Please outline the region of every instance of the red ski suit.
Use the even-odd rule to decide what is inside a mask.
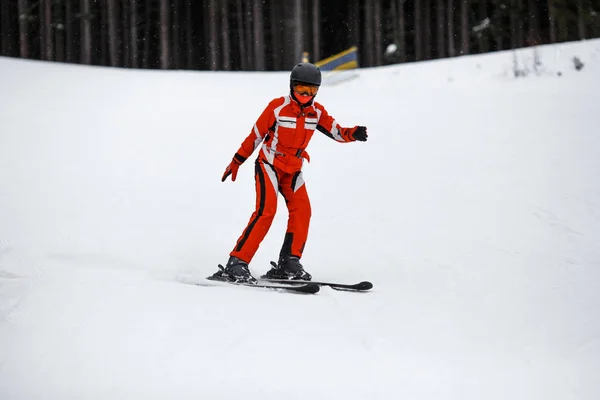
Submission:
[[[278,191],[282,194],[286,202],[289,214],[286,234],[280,255],[290,255],[301,257],[303,252],[308,233],[311,214],[311,206],[301,170],[304,159],[310,161],[306,149],[316,129],[337,142],[353,142],[353,133],[357,127],[343,128],[330,116],[322,105],[315,102],[302,108],[289,94],[272,100],[257,120],[252,130],[235,155],[234,160],[241,165],[258,147],[262,147],[255,163],[256,207],[247,225],[230,254],[249,264],[271,226],[276,212]]]

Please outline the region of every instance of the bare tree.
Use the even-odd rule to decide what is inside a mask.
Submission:
[[[29,58],[29,44],[28,40],[29,28],[29,11],[27,7],[27,0],[19,0],[18,3],[19,25],[19,49],[20,57],[25,58]]]
[[[462,38],[461,53],[464,55],[469,54],[470,50],[470,30],[468,14],[469,6],[469,0],[462,0],[461,7],[461,40]]]
[[[479,0],[479,23],[481,24],[488,17],[487,12],[487,0]],[[479,33],[479,52],[487,52],[489,47],[486,33],[484,31]]]
[[[265,68],[265,51],[263,29],[263,15],[262,4],[263,0],[254,0],[253,3],[253,27],[255,63],[255,70],[259,71],[263,71]]]
[[[130,34],[129,38],[130,42],[129,48],[130,47],[130,65],[133,69],[138,67],[138,59],[139,55],[138,48],[138,26],[137,28],[138,20],[138,5],[137,0],[130,0],[130,10],[129,14],[130,20],[129,22],[130,26]]]
[[[374,7],[373,11],[374,17],[374,25],[375,44],[374,48],[375,54],[375,65],[379,66],[382,65],[382,41],[383,43],[382,34],[382,25],[381,4],[381,0],[374,0]]]
[[[518,48],[523,46],[523,28],[521,18],[522,0],[511,0],[510,20],[511,34],[511,46],[513,49]]]
[[[121,8],[121,32],[120,36],[121,60],[121,66],[125,67],[129,67],[131,59],[130,56],[130,33],[131,27],[130,23],[131,17],[131,5],[130,0],[120,0]]]
[[[348,9],[348,15],[347,17],[348,21],[349,39],[351,44],[355,46],[360,46],[360,4],[359,0],[351,0]],[[360,49],[361,51],[364,49]]]
[[[398,20],[397,15],[398,17],[397,3],[395,0],[391,0],[389,12],[391,16],[392,22],[392,41],[396,46],[396,54],[397,52],[397,48],[399,40],[399,35]],[[387,47],[386,49],[386,55],[387,53]]]
[[[108,9],[103,4],[99,4],[100,10],[100,47],[100,65],[110,65],[109,55],[108,48],[108,40],[109,42],[108,33]]]
[[[415,60],[419,61],[423,59],[423,54],[422,31],[422,9],[421,0],[414,0],[414,32],[415,54]]]
[[[66,0],[65,5],[65,23],[64,21],[65,28],[65,62],[74,62],[74,50],[73,23],[73,19],[72,4],[71,0]]]
[[[302,57],[304,42],[304,32],[303,19],[302,17],[303,13],[302,0],[294,0],[294,38],[294,57],[293,64],[294,64],[300,61]]]
[[[549,37],[550,43],[554,43],[557,41],[556,28],[555,13],[554,4],[554,0],[547,0],[548,15],[549,31]]]
[[[52,12],[54,31],[54,43],[55,47],[54,52],[55,55],[54,60],[58,62],[63,62],[65,58],[65,28],[64,9],[57,4],[56,4]]]
[[[424,55],[425,59],[432,59],[432,26],[433,26],[431,14],[431,0],[424,0],[424,8],[425,12],[424,19],[425,22],[423,35],[424,39]]]
[[[436,0],[436,13],[437,13],[436,17],[437,21],[437,50],[436,54],[439,59],[445,56],[445,40],[444,33],[445,29],[444,10],[444,0]]]
[[[399,38],[399,42],[398,46],[400,62],[406,62],[406,22],[404,6],[405,4],[405,0],[398,0],[398,20]]]
[[[281,26],[281,4],[277,1],[273,1],[270,6],[270,29],[272,48],[271,50],[273,54],[273,68],[276,70],[282,70],[282,55],[283,47],[282,49]]]
[[[217,12],[216,7],[215,0],[209,0],[208,11],[208,20],[206,21],[209,27],[209,53],[210,61],[209,59],[210,69],[214,71],[219,69],[218,50],[217,18]]]
[[[252,23],[253,17],[252,10],[252,6],[247,0],[243,0],[245,13],[244,24],[244,35],[247,58],[246,63],[247,69],[252,69],[254,64],[253,59],[253,36]]]
[[[118,23],[116,5],[116,0],[107,0],[107,20],[108,30],[109,66],[117,66],[119,61],[118,58],[118,48],[117,25]]]
[[[53,51],[52,28],[52,5],[51,0],[40,0],[39,7],[40,5],[40,19],[41,31],[40,39],[41,41],[40,46],[41,59],[51,61],[53,60]]]
[[[160,17],[160,65],[162,69],[168,69],[170,66],[170,56],[169,49],[170,51],[169,40],[169,29],[170,23],[169,12],[170,8],[168,0],[160,0],[160,7],[159,11]],[[214,0],[211,0],[213,7],[214,9]]]
[[[236,12],[237,24],[238,42],[239,46],[241,65],[242,70],[248,70],[248,62],[246,44],[245,38],[244,21],[244,12],[242,0],[237,0],[236,2],[237,14]]]
[[[455,54],[455,49],[454,18],[454,0],[447,0],[447,16],[448,38],[448,55],[452,58]]]
[[[91,23],[90,4],[90,0],[80,0],[81,28],[81,42],[80,59],[81,63],[87,65],[91,64]]]
[[[583,0],[578,0],[576,1],[577,11],[577,24],[579,39],[581,40],[585,40],[586,38],[585,15],[585,11],[583,3]]]
[[[144,43],[143,50],[143,55],[142,64],[143,68],[148,68],[150,60],[149,61],[150,51],[150,43],[152,23],[151,16],[151,1],[146,0],[144,10],[144,37],[143,39]]]
[[[193,68],[194,56],[194,46],[192,42],[193,40],[193,27],[191,7],[191,1],[187,0],[184,2],[186,13],[186,22],[185,37],[187,49],[186,53],[187,53],[186,66],[189,70]]]
[[[285,70],[289,70],[297,63],[301,61],[304,48],[304,20],[303,15],[302,0],[293,0],[288,7],[284,6],[281,8],[282,14],[282,18],[285,27],[283,31],[283,41],[282,45],[283,51],[283,63],[282,68]]]
[[[10,3],[8,1],[4,1],[0,3],[0,18],[1,16],[0,25],[0,33],[1,39],[0,50],[0,54],[7,55],[12,55],[11,49],[12,45],[11,36]]]
[[[172,63],[172,67],[179,70],[180,64],[180,32],[180,0],[172,0],[172,36],[171,40],[172,56],[171,55]],[[226,3],[226,1],[222,1],[222,3]]]
[[[231,68],[230,48],[229,31],[229,24],[228,1],[221,0],[221,19],[222,41],[223,70],[230,70]]]
[[[312,56],[313,60],[316,61],[320,60],[321,56],[320,51],[320,19],[321,21],[320,12],[321,5],[320,4],[320,0],[313,0],[312,17],[312,37],[313,35]]]
[[[528,3],[529,25],[528,38],[529,45],[536,45],[540,44],[539,20],[538,13],[537,0],[529,0]]]
[[[365,3],[365,45],[363,51],[366,55],[366,60],[367,66],[372,66],[375,64],[374,55],[373,21],[373,0],[366,0]]]

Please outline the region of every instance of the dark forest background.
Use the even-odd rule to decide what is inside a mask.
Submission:
[[[0,54],[5,56],[73,63],[139,68],[222,70],[288,70],[308,52],[311,61],[317,61],[353,46],[358,46],[359,66],[365,67],[511,49],[542,44],[584,39],[600,36],[600,0],[282,0],[0,0]]]

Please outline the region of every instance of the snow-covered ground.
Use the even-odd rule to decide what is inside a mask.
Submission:
[[[358,79],[323,88],[317,98],[343,126],[367,125],[370,141],[342,145],[317,134],[308,149],[312,160],[304,172],[313,207],[313,219],[303,264],[317,279],[349,282],[372,280],[375,290],[364,294],[336,292],[326,288],[314,297],[235,287],[189,285],[184,282],[202,282],[223,263],[254,208],[253,162],[243,164],[236,182],[220,183],[222,172],[268,101],[288,91],[288,73],[234,73],[137,71],[65,65],[0,58],[0,399],[379,399],[468,400],[599,399],[600,390],[600,40],[541,47],[539,74],[513,79],[511,52],[362,70]],[[259,276],[279,252],[286,224],[286,210],[282,199],[278,215],[250,269]],[[533,67],[532,49],[519,51],[519,62]],[[580,72],[573,67],[574,54],[586,65]]]

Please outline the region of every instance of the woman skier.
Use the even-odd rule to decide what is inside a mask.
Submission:
[[[290,73],[290,94],[271,101],[257,120],[249,135],[243,142],[222,176],[222,183],[230,176],[235,182],[239,168],[260,145],[261,149],[255,163],[256,208],[231,253],[225,268],[215,273],[212,277],[233,282],[253,283],[257,282],[248,269],[250,263],[270,228],[276,212],[278,191],[284,196],[289,213],[287,227],[277,266],[268,271],[265,278],[311,280],[311,275],[305,271],[300,262],[307,238],[311,213],[311,205],[301,171],[304,159],[310,161],[306,148],[316,130],[339,142],[367,141],[367,127],[359,126],[348,128],[341,127],[322,105],[313,101],[321,84],[321,71],[312,63],[298,63]]]

